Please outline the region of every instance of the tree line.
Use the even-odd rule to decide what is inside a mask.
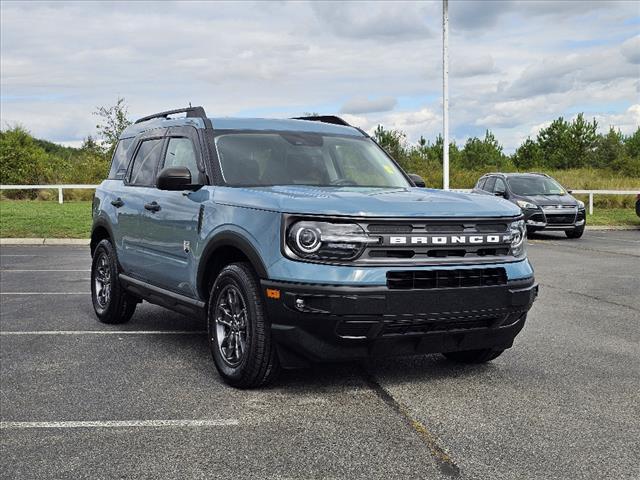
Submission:
[[[630,135],[624,135],[616,128],[610,127],[607,133],[598,133],[598,125],[595,119],[589,122],[581,112],[574,120],[568,121],[560,117],[541,130],[535,138],[528,138],[510,155],[505,154],[502,146],[491,131],[487,130],[483,138],[471,137],[460,147],[453,141],[449,146],[450,165],[452,169],[499,171],[560,170],[586,168],[607,170],[625,176],[640,177],[640,126]],[[427,141],[423,136],[416,144],[409,144],[406,140],[406,135],[400,130],[386,129],[380,124],[373,133],[377,141],[382,146],[408,171],[430,171],[441,166],[443,161],[443,138],[439,135],[434,142]]]
[[[449,149],[452,172],[469,172],[468,176],[452,175],[452,187],[467,188],[475,175],[489,171],[563,170],[572,169],[600,169],[608,175],[640,178],[640,126],[632,135],[624,135],[612,126],[606,133],[599,133],[596,120],[587,121],[581,113],[575,119],[568,121],[560,117],[541,130],[535,138],[528,138],[510,155],[505,154],[502,146],[491,131],[487,130],[483,138],[471,137],[461,147],[452,141]],[[23,126],[12,126],[0,131],[0,184],[88,183],[93,185],[103,180],[107,175],[112,154],[120,134],[130,123],[125,100],[120,97],[113,106],[99,107],[93,113],[97,118],[96,137],[88,135],[80,148],[67,147],[45,140],[35,138]],[[375,129],[374,137],[406,170],[426,177],[430,186],[440,186],[435,180],[440,177],[443,153],[443,139],[440,135],[432,142],[422,137],[414,144],[409,143],[404,132],[379,126]],[[34,192],[17,191],[9,193],[12,198],[33,197]]]

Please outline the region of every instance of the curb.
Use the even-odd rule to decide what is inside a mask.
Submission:
[[[589,231],[633,231],[640,230],[640,226],[605,226],[607,225],[599,226],[591,226],[587,225],[586,230]]]
[[[65,238],[0,238],[0,245],[89,245],[90,241],[89,239]]]

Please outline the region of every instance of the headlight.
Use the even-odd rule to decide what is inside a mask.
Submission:
[[[526,248],[526,228],[524,220],[518,220],[510,224],[511,246],[511,255],[518,257],[524,255]]]
[[[583,202],[579,200],[577,200],[578,208],[579,209],[584,209],[585,207],[585,206],[584,202]]]
[[[299,257],[311,260],[351,260],[360,255],[365,245],[379,243],[379,237],[369,237],[359,225],[313,221],[298,221],[289,227],[286,236],[286,245]]]
[[[539,207],[538,206],[529,202],[521,200],[517,200],[517,204],[523,209],[536,209]]]

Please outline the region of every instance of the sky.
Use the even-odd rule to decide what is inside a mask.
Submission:
[[[0,7],[0,120],[3,129],[20,123],[36,136],[69,145],[80,145],[87,135],[95,135],[96,118],[92,113],[98,106],[114,104],[118,97],[125,97],[131,119],[155,112],[189,105],[203,105],[209,116],[290,117],[309,112],[340,115],[353,124],[372,132],[378,124],[404,131],[410,143],[422,136],[432,141],[442,130],[442,2],[184,2],[163,1],[119,2],[20,2],[1,0]],[[627,135],[640,126],[640,2],[610,1],[449,1],[450,32],[450,136],[460,145],[470,136],[483,136],[486,129],[493,131],[508,153],[560,115],[571,119],[581,112],[597,121],[602,131],[613,125]]]

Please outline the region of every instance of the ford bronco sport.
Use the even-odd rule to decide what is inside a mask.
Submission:
[[[310,117],[287,120],[208,118],[201,106],[156,114],[141,119],[124,131],[115,150],[108,178],[97,189],[93,205],[91,292],[95,312],[102,323],[128,322],[138,304],[143,300],[206,320],[211,355],[222,378],[233,386],[248,388],[268,383],[280,369],[306,366],[312,362],[362,359],[373,355],[439,353],[454,361],[473,363],[491,361],[512,345],[537,294],[532,268],[526,256],[526,230],[519,207],[496,197],[416,188],[417,177],[408,175],[368,134],[336,117]]]

